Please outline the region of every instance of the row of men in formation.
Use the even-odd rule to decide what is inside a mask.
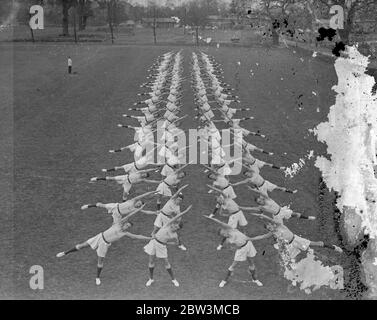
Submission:
[[[107,251],[111,244],[125,236],[148,241],[143,250],[149,255],[149,278],[145,285],[150,286],[154,281],[154,270],[156,258],[162,259],[174,285],[179,286],[168,258],[167,244],[175,244],[182,250],[187,250],[178,235],[178,230],[182,229],[182,216],[189,213],[191,206],[181,212],[180,205],[184,198],[183,191],[188,185],[180,186],[186,174],[184,170],[190,164],[182,164],[184,151],[178,144],[181,122],[188,115],[180,116],[183,93],[182,85],[186,79],[182,76],[183,70],[183,57],[181,51],[166,53],[159,58],[149,71],[148,81],[140,86],[149,90],[138,95],[148,97],[127,110],[143,112],[142,116],[124,114],[123,117],[136,119],[139,123],[139,127],[121,124],[117,126],[135,130],[133,144],[109,151],[114,153],[130,150],[134,155],[134,161],[121,166],[101,170],[106,173],[124,169],[125,175],[94,177],[89,181],[114,181],[123,187],[123,202],[106,204],[100,203],[84,205],[82,209],[97,207],[106,209],[113,216],[113,223],[110,228],[69,250],[56,254],[61,257],[86,247],[96,250],[98,256],[96,284],[101,284],[100,276]],[[245,129],[239,124],[254,117],[234,118],[237,112],[251,109],[232,107],[240,102],[233,89],[223,81],[221,66],[206,53],[192,53],[191,68],[191,83],[195,98],[196,111],[201,135],[199,139],[208,143],[211,161],[203,168],[212,183],[208,185],[210,193],[216,193],[216,205],[212,213],[204,217],[219,226],[222,239],[216,250],[221,250],[226,243],[235,250],[234,258],[219,286],[224,287],[239,262],[247,261],[252,284],[263,286],[262,281],[257,277],[254,259],[257,252],[252,242],[272,237],[276,240],[275,247],[279,252],[285,266],[289,265],[300,252],[316,246],[331,248],[341,253],[340,247],[320,241],[311,241],[296,235],[284,224],[284,220],[294,217],[303,219],[314,220],[315,216],[305,216],[275,202],[269,194],[274,190],[291,193],[298,192],[277,185],[263,178],[261,174],[262,168],[268,167],[283,171],[285,168],[257,159],[255,153],[260,152],[270,156],[274,154],[256,146],[245,139],[250,136],[265,138],[263,134]],[[138,235],[128,232],[133,223],[129,219],[139,212],[156,216],[151,236]],[[215,123],[224,123],[234,135],[234,143],[230,146],[242,148],[242,159],[227,160],[220,132]],[[245,207],[237,204],[234,188],[246,184],[254,196],[257,207]],[[256,217],[262,222],[267,230],[265,234],[252,237],[247,236],[245,230],[248,223],[244,212]],[[138,184],[151,184],[158,185],[156,189],[130,199],[131,188]],[[244,170],[244,179],[231,184],[232,163],[236,161],[240,161]],[[145,205],[156,198],[157,211],[146,210]],[[164,133],[159,141],[155,142],[155,132],[162,128]],[[152,160],[156,149],[163,160],[159,163]],[[161,179],[151,179],[151,173],[160,171]],[[220,119],[216,119],[215,112],[220,114]],[[228,221],[222,221],[225,215]],[[163,206],[164,199],[169,199]]]

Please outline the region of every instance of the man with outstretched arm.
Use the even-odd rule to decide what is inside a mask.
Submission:
[[[258,240],[258,238],[250,238],[240,231],[214,218],[207,216],[203,216],[206,218],[217,223],[221,228],[219,234],[225,238],[227,243],[234,247],[236,249],[233,261],[224,279],[220,282],[219,287],[224,287],[228,283],[229,279],[233,273],[234,269],[239,262],[243,262],[247,261],[249,265],[248,270],[251,276],[253,284],[254,282],[258,286],[263,286],[262,282],[257,278],[255,266],[253,260],[257,252],[252,242],[254,240]]]
[[[312,220],[317,219],[313,216],[306,216],[301,213],[295,212],[286,206],[282,207],[280,206],[265,193],[259,190],[247,187],[252,191],[258,194],[260,196],[255,197],[255,201],[260,205],[256,207],[245,207],[242,209],[249,211],[261,213],[266,213],[271,215],[273,220],[281,223],[285,220],[287,220],[293,216],[298,218]]]
[[[95,204],[87,204],[82,206],[80,209],[85,210],[89,208],[102,208],[106,209],[108,213],[112,215],[113,219],[113,223],[119,222],[124,216],[141,207],[145,204],[142,200],[143,198],[154,195],[158,192],[155,191],[151,191],[138,196],[121,203],[106,203],[106,204],[99,202]]]
[[[94,250],[96,250],[98,258],[97,267],[96,285],[100,285],[101,283],[100,277],[103,266],[104,260],[106,256],[108,250],[111,244],[119,240],[123,237],[126,236],[133,239],[145,240],[149,240],[152,238],[146,236],[133,234],[127,231],[133,224],[129,220],[133,215],[142,210],[144,206],[142,206],[136,210],[135,210],[120,220],[116,223],[112,224],[112,226],[103,232],[102,232],[82,243],[75,245],[72,249],[58,253],[56,256],[60,258],[74,252],[76,252],[84,248],[90,247]]]
[[[149,255],[149,279],[146,284],[148,288],[154,281],[154,270],[156,257],[157,258],[163,259],[165,263],[165,267],[171,278],[171,280],[176,287],[178,287],[179,283],[176,279],[173,273],[171,265],[168,259],[167,245],[169,244],[178,245],[179,241],[177,231],[182,228],[182,224],[180,221],[181,217],[185,214],[192,208],[191,204],[188,208],[173,218],[169,221],[157,231],[152,240],[144,247],[144,251]]]

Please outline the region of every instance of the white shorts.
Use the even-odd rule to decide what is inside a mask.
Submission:
[[[234,261],[242,262],[247,260],[248,257],[251,258],[255,256],[257,252],[254,246],[251,241],[248,241],[246,245],[241,248],[236,250],[234,258]]]
[[[100,233],[86,241],[94,251],[95,249],[98,257],[102,257],[103,258],[106,256],[108,249],[111,245],[111,244],[105,242],[103,238],[102,233]]]
[[[133,171],[133,168],[136,172],[136,169],[134,167],[134,163],[130,163],[128,164],[127,164],[123,166],[122,166],[125,172],[127,173],[131,171]]]
[[[162,182],[158,185],[158,186],[156,190],[159,194],[170,197],[172,196],[172,193],[169,187],[166,183]]]
[[[174,173],[174,170],[170,167],[166,165],[162,168],[161,173],[161,175],[166,176],[170,175],[170,174]]]
[[[228,224],[230,226],[235,229],[239,226],[246,226],[248,223],[242,211],[241,210],[234,214],[233,214],[229,217]]]
[[[289,208],[286,206],[282,207],[281,206],[280,212],[277,214],[273,215],[273,220],[278,222],[283,223],[283,220],[291,218],[293,211]]]
[[[204,113],[206,117],[208,117],[210,119],[214,118],[215,114],[214,116],[214,113],[210,110]]]
[[[145,247],[144,245],[144,250],[148,255],[155,256],[158,258],[167,258],[168,256],[167,251],[167,247],[161,243],[159,243],[156,239],[152,239]]]
[[[132,184],[131,184],[127,182],[122,184],[123,190],[125,194],[128,194],[132,186]]]
[[[235,199],[237,197],[232,186],[228,186],[228,187],[222,190],[222,191],[225,196],[225,197],[229,197],[231,199]]]
[[[307,239],[295,235],[293,241],[288,245],[287,246],[287,250],[291,259],[295,258],[301,251],[305,251],[309,248],[311,241]]]

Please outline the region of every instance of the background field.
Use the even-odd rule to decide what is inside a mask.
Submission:
[[[115,185],[88,183],[89,178],[101,174],[100,169],[133,161],[131,154],[109,154],[108,149],[130,144],[134,133],[115,126],[123,120],[121,116],[136,99],[140,84],[145,81],[148,68],[160,54],[180,47],[121,45],[108,46],[96,45],[2,44],[0,51],[0,68],[5,71],[1,76],[12,75],[13,81],[9,88],[6,102],[8,121],[3,120],[1,145],[4,149],[1,190],[1,200],[5,202],[4,212],[1,216],[3,251],[10,258],[3,264],[2,297],[68,299],[89,298],[116,299],[345,299],[345,292],[322,289],[309,296],[297,290],[287,294],[288,282],[283,278],[278,263],[278,256],[270,241],[255,242],[258,253],[256,266],[264,287],[258,288],[247,282],[246,265],[237,269],[234,279],[222,290],[218,285],[233,257],[231,250],[215,251],[219,240],[215,227],[201,217],[213,211],[214,197],[207,194],[206,178],[200,165],[189,166],[183,207],[194,204],[180,235],[189,251],[183,252],[175,248],[168,249],[172,265],[181,286],[175,289],[160,262],[155,271],[156,283],[147,289],[144,285],[148,277],[147,256],[142,249],[146,242],[126,239],[111,246],[103,272],[103,285],[95,287],[96,255],[91,249],[57,260],[55,254],[104,230],[111,224],[111,218],[99,209],[80,211],[80,205],[92,202],[115,202],[121,200],[121,190]],[[243,106],[252,106],[251,114],[257,119],[247,123],[247,128],[260,131],[269,136],[267,140],[255,138],[250,141],[276,153],[272,158],[275,164],[289,166],[313,150],[322,155],[326,149],[307,131],[326,119],[329,107],[334,103],[334,94],[330,89],[336,82],[336,75],[332,65],[288,49],[242,48],[220,48],[203,48],[212,55],[223,65],[226,81],[237,89]],[[317,198],[319,174],[311,159],[295,178],[287,178],[280,172],[265,168],[262,175],[270,181],[300,190],[295,196],[273,193],[273,197],[283,205],[290,204],[294,210],[317,216],[317,222],[291,221],[287,224],[298,234],[314,240],[337,241],[332,216],[320,216]],[[186,81],[182,112],[189,115],[181,126],[185,129],[195,128],[193,97],[190,85]],[[29,288],[29,270],[32,265],[42,265],[45,272],[45,290],[36,292]],[[134,220],[136,233],[149,234],[152,230],[153,216],[138,215]],[[339,255],[325,249],[317,252],[327,264],[343,263]],[[251,195],[243,187],[235,189],[238,195],[237,202],[242,205],[254,205]],[[264,231],[256,219],[249,217],[248,233],[253,236]],[[191,52],[196,48],[186,47],[183,49],[185,74],[189,76]],[[76,75],[68,76],[66,72],[66,61],[68,54],[73,58]],[[137,193],[148,190],[147,185],[136,188]],[[231,181],[238,181],[241,177],[232,177]],[[12,212],[12,187],[14,208]]]

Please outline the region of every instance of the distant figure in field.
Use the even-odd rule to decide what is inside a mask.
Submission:
[[[68,60],[68,73],[71,74],[72,74],[72,65],[73,65],[71,57],[69,55]]]

